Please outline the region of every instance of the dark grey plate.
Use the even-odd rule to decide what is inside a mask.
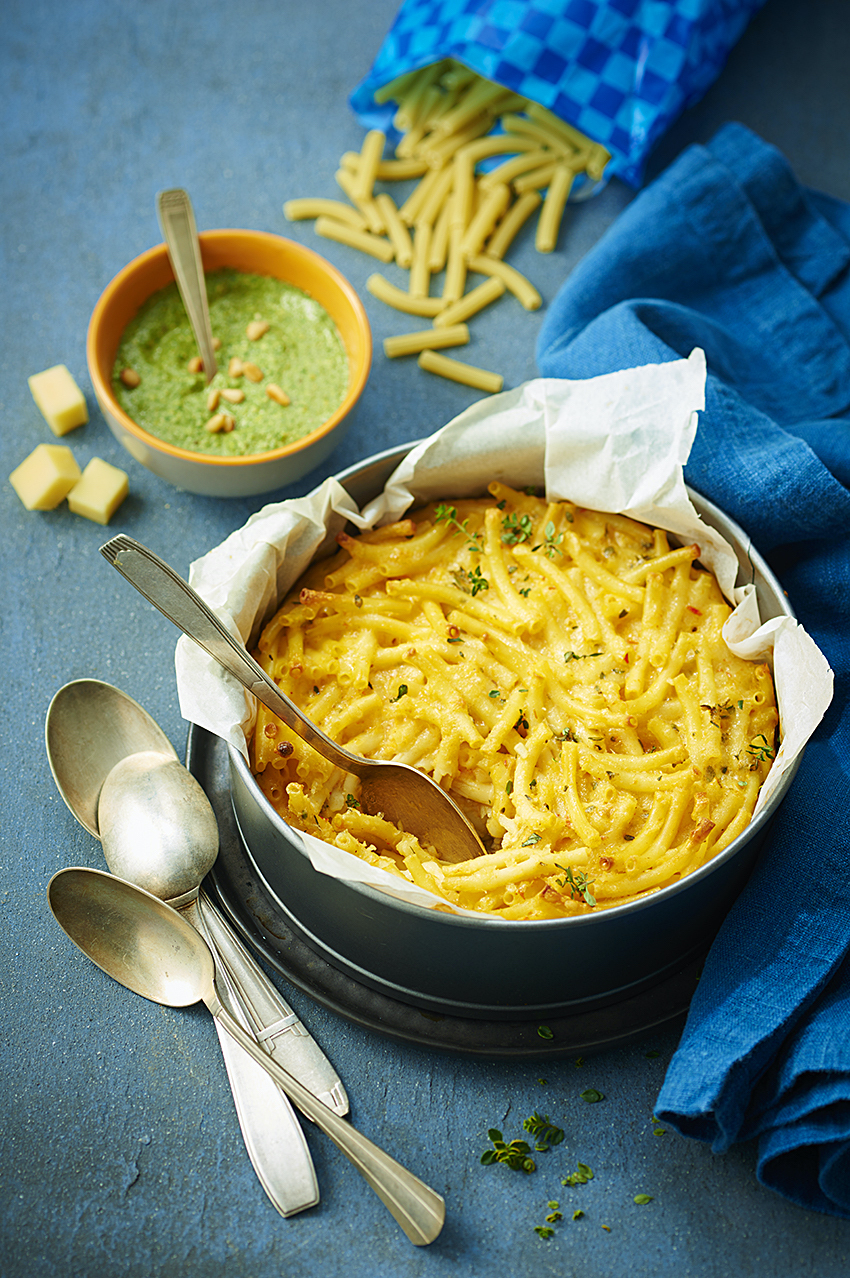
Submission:
[[[702,956],[660,982],[626,999],[573,1015],[548,1017],[543,1027],[538,1019],[514,1021],[474,1019],[425,1012],[363,985],[333,966],[296,934],[266,886],[242,840],[232,811],[228,751],[223,741],[195,725],[189,731],[186,762],[209,796],[218,820],[221,852],[204,886],[249,945],[278,973],[326,1008],[363,1027],[423,1047],[495,1058],[531,1059],[555,1055],[586,1054],[624,1045],[664,1026],[683,1020],[698,980]]]

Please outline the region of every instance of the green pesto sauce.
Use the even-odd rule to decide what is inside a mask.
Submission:
[[[293,443],[320,427],[344,400],[350,376],[345,348],[333,321],[322,306],[298,288],[275,279],[222,268],[206,276],[212,332],[222,345],[216,352],[218,371],[208,386],[203,373],[188,372],[187,364],[199,352],[175,282],[148,298],[123,333],[113,370],[112,385],[119,404],[138,425],[167,443],[192,451],[219,456],[253,455]],[[221,399],[214,413],[226,412],[235,420],[235,428],[228,433],[210,433],[204,428],[213,414],[206,405],[212,388],[242,390],[246,399],[235,405]],[[228,364],[232,357],[257,365],[263,372],[262,382],[227,375]],[[271,327],[259,340],[248,339],[245,328],[252,319],[266,320]],[[292,401],[283,407],[265,394],[268,383],[277,384]],[[119,378],[125,368],[133,368],[141,379],[139,386],[129,389]]]

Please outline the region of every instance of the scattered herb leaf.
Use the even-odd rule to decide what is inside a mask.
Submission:
[[[391,703],[399,701],[403,696],[407,695],[408,691],[408,686],[405,684],[400,684],[398,690],[397,695],[391,699]]]
[[[554,1036],[553,1032],[549,1026],[545,1025],[540,1025],[537,1030],[538,1036],[547,1040],[552,1040]]]
[[[561,1180],[561,1184],[568,1187],[573,1187],[585,1184],[594,1178],[594,1172],[588,1165],[578,1161],[576,1171]]]
[[[579,1094],[581,1099],[588,1103],[597,1103],[605,1099],[604,1094],[597,1089],[593,1088],[589,1088]]]
[[[634,1203],[638,1205],[644,1205],[653,1201],[652,1196],[643,1193],[635,1196],[634,1199]]]

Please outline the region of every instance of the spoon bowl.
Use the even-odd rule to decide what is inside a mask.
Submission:
[[[163,900],[176,905],[180,898],[197,896],[199,885],[216,860],[219,844],[218,826],[210,802],[194,776],[175,758],[148,750],[125,757],[112,768],[102,786],[97,807],[98,825],[106,861],[112,873],[135,884]]]
[[[67,935],[106,974],[141,996],[165,1006],[184,1007],[214,997],[214,959],[204,940],[175,910],[148,892],[105,872],[83,868],[70,868],[54,874],[48,886],[48,901],[52,912]]]
[[[177,756],[168,738],[146,711],[128,695],[100,680],[82,679],[63,685],[52,698],[46,717],[45,740],[49,765],[60,794],[71,812],[90,834],[99,839],[98,804],[102,785],[114,766],[128,756],[147,751],[176,760]]]
[[[47,892],[51,910],[68,937],[105,973],[134,992],[154,1002],[171,1007],[185,1007],[202,1000],[220,1027],[254,1058],[293,1102],[325,1132],[351,1161],[389,1209],[409,1239],[417,1245],[429,1244],[440,1233],[446,1213],[443,1198],[357,1131],[269,1057],[222,1006],[215,987],[215,967],[212,953],[203,938],[173,909],[145,890],[101,871],[74,867],[57,872],[50,881]]]

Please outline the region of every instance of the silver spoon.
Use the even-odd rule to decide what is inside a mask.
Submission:
[[[148,999],[167,1006],[184,1007],[202,1000],[216,1020],[266,1071],[300,1109],[320,1127],[363,1175],[414,1244],[424,1245],[438,1237],[445,1219],[444,1199],[322,1103],[287,1072],[272,1061],[224,1008],[216,992],[214,959],[205,941],[181,916],[150,893],[103,872],[84,868],[69,868],[54,874],[47,888],[51,911],[68,936],[95,964],[121,984]]]
[[[316,751],[340,769],[359,778],[361,785],[360,801],[365,812],[382,815],[434,846],[444,862],[461,862],[483,854],[484,847],[470,822],[447,794],[429,776],[408,765],[380,760],[367,760],[344,749],[321,731],[277,686],[226,629],[200,596],[153,552],[123,533],[101,546],[101,553],[158,609],[211,656]]]
[[[219,834],[209,801],[200,786],[179,761],[167,737],[142,707],[118,689],[97,680],[78,680],[64,686],[54,695],[47,714],[45,732],[48,758],[57,787],[72,813],[93,836],[102,840],[109,868],[165,899],[189,904],[194,922],[215,939],[214,950],[222,961],[222,992],[230,1011],[263,1041],[267,1050],[340,1115],[348,1112],[348,1100],[338,1074],[298,1018],[208,901],[200,919],[197,907],[198,885],[216,858]],[[320,1195],[304,1135],[287,1099],[226,1034],[221,1033],[222,1049],[246,1146],[258,1176],[275,1208],[286,1217],[316,1204]],[[104,789],[110,796],[100,808]]]
[[[157,212],[177,284],[199,349],[207,385],[217,370],[200,247],[192,205],[187,192],[181,189],[170,189],[157,194]]]

